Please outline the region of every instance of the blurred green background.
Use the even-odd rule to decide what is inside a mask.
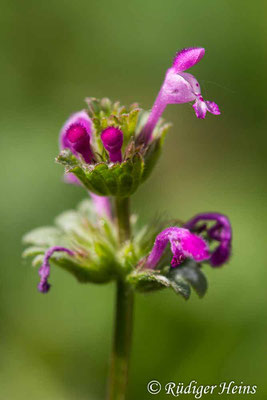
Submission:
[[[62,183],[62,167],[53,163],[58,150],[58,132],[68,116],[84,107],[83,99],[87,96],[108,97],[126,104],[137,101],[145,108],[150,108],[173,56],[178,49],[189,46],[202,46],[206,48],[206,57],[192,71],[201,83],[204,98],[217,102],[222,110],[220,118],[209,114],[204,121],[196,119],[190,104],[169,106],[164,116],[173,123],[161,160],[152,177],[133,197],[133,210],[141,215],[142,221],[149,222],[158,212],[185,219],[201,211],[219,211],[230,216],[234,231],[234,248],[231,263],[219,270],[206,269],[210,285],[208,293],[202,301],[194,295],[187,303],[168,292],[145,296],[139,295],[136,300],[134,338],[130,382],[130,400],[146,400],[154,397],[146,392],[146,385],[153,378],[164,384],[171,381],[188,383],[192,378],[203,384],[215,384],[231,380],[259,386],[254,399],[267,399],[266,362],[267,295],[266,240],[266,138],[264,109],[266,104],[266,6],[266,2],[177,0],[87,1],[52,0],[40,1],[1,0],[0,29],[1,55],[0,71],[1,81],[1,199],[0,364],[0,400],[99,400],[104,398],[111,338],[114,286],[79,285],[71,276],[61,270],[53,269],[51,279],[54,289],[45,297],[35,290],[39,274],[21,259],[21,237],[26,232],[41,225],[49,225],[58,213],[74,206],[86,196],[84,190]],[[248,398],[252,396],[232,395],[219,398]],[[161,393],[155,399],[169,398]]]

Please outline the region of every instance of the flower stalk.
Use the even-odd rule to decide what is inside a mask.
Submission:
[[[118,279],[116,285],[116,298],[114,330],[113,346],[111,358],[108,392],[107,400],[125,400],[127,388],[129,365],[132,337],[134,298],[134,292],[132,287],[123,279]],[[116,215],[119,238],[121,244],[130,239],[131,234],[130,227],[129,198],[117,198],[115,202],[116,204]]]
[[[120,279],[117,283],[116,308],[115,313],[115,318],[114,335],[110,369],[109,383],[107,400],[125,400],[126,396],[128,377],[130,353],[131,349],[132,336],[133,314],[134,296],[134,292],[130,285]]]

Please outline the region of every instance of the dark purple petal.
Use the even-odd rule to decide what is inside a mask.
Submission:
[[[203,213],[197,215],[186,223],[184,227],[190,230],[198,233],[203,232],[203,226],[205,227],[205,231],[209,239],[214,240],[220,243],[212,253],[210,261],[210,264],[215,267],[222,265],[229,260],[231,254],[232,234],[232,230],[231,225],[229,219],[225,216],[221,214],[217,213]],[[206,224],[207,221],[214,221],[215,223],[212,227],[208,228]],[[205,222],[205,225],[202,223]]]
[[[223,241],[215,250],[212,254],[211,256],[210,263],[213,267],[218,267],[222,265],[227,262],[230,256],[231,252],[231,243],[228,241]]]
[[[190,68],[197,63],[202,59],[205,53],[205,49],[203,48],[193,47],[191,48],[186,48],[178,52],[177,53],[174,59],[173,63],[173,67],[174,67],[176,72],[181,72],[186,70]]]
[[[50,248],[45,252],[43,263],[39,270],[40,281],[38,285],[38,290],[43,293],[47,293],[48,292],[50,288],[50,284],[48,282],[48,278],[50,274],[50,267],[49,260],[51,256],[52,256],[54,252],[65,252],[71,256],[73,256],[74,252],[66,248],[58,246],[55,246]]]
[[[171,227],[164,230],[157,236],[153,247],[146,261],[146,268],[155,268],[159,261],[168,243],[170,243],[171,250],[173,254],[173,257],[171,262],[172,268],[178,265],[187,258],[191,258],[198,262],[200,262],[209,259],[210,255],[209,253],[209,249],[205,241],[197,235],[193,234],[187,229],[175,227]]]
[[[101,139],[103,143],[104,148],[108,151],[111,163],[112,162],[121,162],[122,160],[122,155],[121,150],[123,142],[123,134],[121,130],[115,127],[109,127],[102,131],[101,135]]]

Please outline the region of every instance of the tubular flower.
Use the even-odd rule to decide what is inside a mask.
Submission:
[[[217,241],[219,244],[216,248],[211,254],[210,263],[213,267],[218,267],[222,265],[228,261],[230,257],[231,253],[232,231],[231,225],[229,219],[224,215],[217,213],[202,213],[197,215],[187,222],[184,226],[186,228],[197,233],[204,232],[206,233],[208,239]],[[216,222],[212,227],[208,227],[206,223],[210,221]]]
[[[180,104],[195,101],[193,107],[198,118],[204,119],[207,111],[218,116],[220,112],[218,105],[216,103],[204,100],[201,94],[200,85],[194,76],[184,71],[190,68],[199,62],[203,57],[205,53],[205,48],[186,48],[177,53],[174,59],[172,67],[168,69],[166,74],[165,79],[153,106],[147,121],[140,136],[141,141],[148,143],[151,139],[152,133],[162,114],[168,104]]]
[[[92,130],[92,124],[91,120],[84,110],[73,114],[66,122],[61,130],[60,135],[60,148],[62,149],[69,148],[76,156],[81,155],[87,163],[91,163],[92,159],[92,153],[90,145],[90,141]]]
[[[70,149],[73,154],[77,156],[81,155],[83,159],[87,164],[91,164],[93,161],[93,153],[90,145],[90,141],[92,133],[92,122],[85,110],[74,113],[68,120],[67,120],[62,129],[60,133],[60,146],[61,150],[66,148]],[[93,200],[96,211],[99,216],[107,216],[111,219],[111,207],[109,199],[106,197],[101,197],[89,192]],[[70,173],[65,175],[65,182],[80,185],[79,181],[74,174]]]
[[[165,229],[157,236],[152,250],[148,256],[145,266],[151,269],[155,268],[159,261],[169,241],[173,257],[171,263],[171,267],[175,267],[181,264],[186,258],[190,258],[196,261],[196,262],[200,262],[209,259],[210,255],[208,246],[204,240],[198,236],[192,233],[187,229],[176,227],[171,227]]]
[[[57,246],[55,246],[48,249],[45,254],[44,257],[43,263],[39,270],[40,281],[38,285],[38,290],[43,293],[47,293],[48,292],[50,288],[50,284],[48,282],[48,278],[50,274],[50,267],[49,260],[55,251],[56,252],[66,252],[68,255],[73,256],[74,252],[66,248]]]
[[[66,122],[60,131],[59,144],[61,150],[66,149],[70,149],[74,155],[79,156],[79,153],[83,157],[85,162],[90,163],[92,160],[92,153],[90,145],[90,140],[92,129],[92,124],[91,120],[87,114],[84,110],[82,110],[71,115]],[[70,173],[71,174],[66,174],[64,178],[67,183],[75,184],[79,185],[79,182],[75,175]]]
[[[115,127],[109,127],[104,130],[103,130],[101,134],[101,138],[104,148],[108,151],[111,163],[112,162],[122,162],[122,154],[121,150],[123,142],[123,134],[121,130]]]

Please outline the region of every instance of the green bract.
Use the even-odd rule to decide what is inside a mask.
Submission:
[[[88,190],[102,196],[110,196],[127,197],[133,194],[141,183],[144,171],[144,162],[140,154],[138,152],[132,157],[121,163],[109,164],[103,162],[91,165],[84,163],[75,158],[69,150],[63,150],[56,160],[65,166],[65,173],[73,173]]]
[[[184,265],[174,269],[169,266],[171,255],[168,249],[157,270],[148,270],[143,268],[145,258],[153,245],[156,236],[167,223],[158,221],[138,231],[133,217],[131,223],[134,235],[134,239],[127,241],[121,245],[118,239],[116,228],[113,222],[105,218],[97,219],[91,200],[83,200],[76,210],[69,210],[58,216],[55,221],[55,226],[38,228],[25,235],[23,239],[24,243],[29,246],[23,253],[23,257],[33,257],[32,263],[35,268],[42,264],[44,254],[48,248],[55,245],[68,247],[75,253],[75,257],[70,257],[64,252],[54,254],[51,259],[52,263],[70,272],[81,282],[106,283],[112,280],[125,279],[136,291],[145,293],[162,289],[169,288],[188,299],[191,293],[190,286],[194,288],[201,298],[205,293],[207,288],[206,279],[197,264],[192,261],[187,261]]]

